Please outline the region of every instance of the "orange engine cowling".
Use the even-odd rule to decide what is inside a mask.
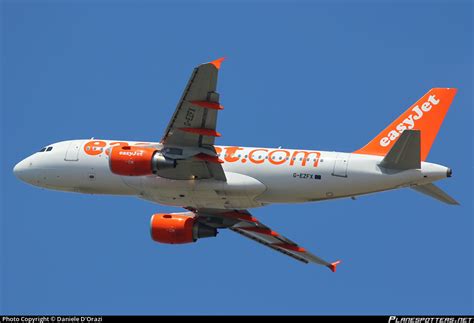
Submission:
[[[109,166],[113,174],[128,176],[141,176],[155,174],[158,170],[176,167],[176,161],[174,160],[168,159],[162,155],[159,151],[153,148],[148,147],[118,146],[111,149],[109,157]]]
[[[191,212],[185,212],[187,213],[154,214],[151,219],[151,235],[153,240],[161,243],[174,244],[181,244],[195,242],[198,238],[213,237],[217,236],[217,229],[198,222]]]

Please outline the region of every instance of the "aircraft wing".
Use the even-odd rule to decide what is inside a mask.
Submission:
[[[191,210],[198,215],[198,220],[207,225],[219,228],[228,228],[231,230],[270,248],[291,257],[304,263],[314,263],[326,266],[332,271],[336,272],[336,267],[341,261],[337,261],[332,263],[328,262],[313,254],[286,237],[281,235],[262,223],[245,210],[225,210],[204,209],[200,210]]]
[[[218,111],[223,108],[219,103],[219,94],[216,92],[218,73],[223,58],[211,62],[200,65],[194,69],[180,100],[162,139],[162,143],[168,146],[201,147],[212,146],[214,143],[214,138],[221,135],[216,131],[217,115]]]
[[[179,179],[214,178],[225,182],[226,178],[219,159],[213,146],[216,137],[220,136],[216,129],[218,111],[223,109],[219,102],[219,94],[216,92],[218,73],[221,64],[224,59],[222,58],[211,62],[199,65],[193,71],[175,111],[166,129],[161,142],[163,146],[163,154],[167,157],[178,161],[176,169],[168,169],[160,171],[158,175],[166,178]]]

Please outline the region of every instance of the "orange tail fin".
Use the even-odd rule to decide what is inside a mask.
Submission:
[[[445,116],[455,95],[457,90],[453,88],[433,88],[420,99],[365,146],[353,153],[385,156],[404,130],[420,130],[421,134],[421,161],[426,160],[432,145]]]

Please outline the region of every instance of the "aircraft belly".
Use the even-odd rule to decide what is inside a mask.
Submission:
[[[227,182],[212,179],[192,180],[175,180],[152,176],[142,177],[140,185],[140,189],[142,198],[162,204],[178,206],[183,206],[199,208],[244,209],[262,206],[262,203],[256,201],[256,197],[260,195],[266,190],[266,186],[252,177],[236,173],[226,172]]]

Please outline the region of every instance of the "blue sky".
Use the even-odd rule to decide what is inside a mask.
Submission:
[[[1,1],[1,129],[0,312],[11,314],[384,314],[473,314],[473,158],[472,1],[348,2],[204,2],[200,3],[143,1]],[[152,141],[160,139],[194,65],[226,55],[218,84],[225,110],[218,116],[219,144],[352,151],[362,146],[432,87],[455,87],[459,90],[427,160],[454,168],[454,177],[438,184],[462,203],[459,207],[448,206],[407,189],[346,200],[294,205],[274,205],[252,211],[264,222],[324,258],[343,261],[335,275],[323,267],[301,264],[225,230],[215,239],[203,239],[194,244],[177,246],[155,244],[149,237],[149,219],[152,213],[177,210],[133,198],[79,195],[38,189],[17,180],[11,172],[13,165],[46,144],[69,139],[88,137]]]

